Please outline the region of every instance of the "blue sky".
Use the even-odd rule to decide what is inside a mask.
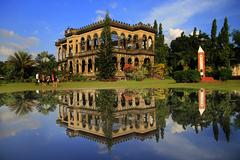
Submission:
[[[205,32],[210,33],[212,20],[216,17],[218,25],[218,31],[221,29],[224,17],[227,16],[229,21],[230,29],[240,29],[240,12],[239,8],[240,4],[240,0],[20,0],[1,0],[0,11],[1,9],[0,24],[0,60],[6,60],[8,56],[19,50],[25,50],[34,55],[42,51],[47,51],[52,54],[55,54],[55,49],[54,42],[59,38],[63,38],[63,32],[68,27],[78,28],[103,18],[106,10],[108,10],[112,18],[132,24],[137,23],[140,21],[152,24],[154,19],[163,24],[164,31],[167,43],[179,36],[182,31],[188,34],[192,32],[193,28],[196,27]]]

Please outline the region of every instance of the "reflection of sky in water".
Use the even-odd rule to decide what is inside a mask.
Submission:
[[[239,130],[231,126],[230,142],[227,142],[225,136],[221,127],[219,125],[219,136],[218,141],[214,141],[213,130],[211,125],[207,128],[199,129],[199,133],[197,135],[194,128],[195,127],[187,126],[186,130],[176,122],[173,121],[171,115],[166,119],[166,126],[164,135],[164,139],[160,139],[157,143],[155,135],[150,136],[150,138],[143,141],[133,138],[127,141],[113,145],[113,146],[110,152],[106,145],[81,137],[73,137],[71,138],[66,135],[66,128],[55,123],[58,116],[58,108],[54,111],[46,115],[42,114],[35,110],[23,116],[19,116],[9,110],[8,106],[2,106],[0,109],[0,159],[34,159],[38,160],[47,159],[126,159],[205,159],[238,159],[239,155],[240,142],[239,135]],[[231,122],[233,121],[231,117]]]

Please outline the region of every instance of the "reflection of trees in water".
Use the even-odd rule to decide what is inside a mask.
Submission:
[[[239,96],[237,97],[230,93],[226,93],[218,91],[214,91],[210,94],[207,94],[207,106],[205,111],[203,115],[201,116],[198,111],[197,92],[192,91],[192,92],[175,91],[171,97],[168,97],[168,104],[170,108],[170,111],[172,115],[172,119],[177,123],[182,125],[185,130],[187,126],[194,127],[197,134],[199,131],[199,126],[202,131],[204,127],[205,128],[212,126],[213,130],[213,134],[216,141],[218,140],[219,127],[221,127],[225,135],[227,141],[231,140],[230,139],[230,133],[231,117],[234,117],[234,125],[239,120],[238,115],[239,117]]]
[[[37,94],[36,92],[30,91],[26,91],[24,92],[19,92],[2,94],[0,99],[1,105],[1,106],[4,105],[8,106],[10,110],[20,116],[26,115],[31,112],[34,111],[35,107],[41,113],[46,114],[50,111],[52,112],[56,109],[56,105],[59,103],[57,98],[52,92],[48,92]]]
[[[49,112],[54,112],[57,106],[58,103],[59,105],[59,100],[57,96],[56,92],[46,92],[41,94],[40,94],[38,98],[37,99],[38,102],[37,109],[39,112],[45,115],[49,114]]]
[[[106,140],[107,144],[109,150],[111,150],[112,144],[112,135],[114,119],[113,113],[114,111],[114,107],[112,107],[116,105],[116,91],[114,90],[100,90],[97,95],[96,100],[96,105],[101,116],[102,122],[102,128],[105,135]]]
[[[219,133],[222,129],[224,133],[227,141],[230,141],[231,129],[232,124],[236,129],[240,128],[240,100],[239,95],[227,92],[215,91],[208,91],[206,97],[207,108],[201,116],[199,112],[198,92],[193,90],[168,89],[160,90],[151,90],[145,89],[147,90],[136,91],[138,90],[124,92],[118,97],[115,90],[101,90],[97,91],[96,100],[96,105],[100,114],[102,121],[100,122],[96,120],[97,126],[102,127],[109,149],[111,149],[112,143],[112,132],[117,130],[118,128],[117,124],[122,124],[122,129],[126,131],[127,121],[129,121],[130,127],[134,127],[139,128],[140,114],[133,122],[130,117],[134,116],[129,113],[124,117],[122,118],[121,122],[114,117],[114,111],[116,111],[118,102],[119,100],[125,106],[128,104],[135,104],[128,100],[135,98],[135,103],[138,106],[142,100],[138,97],[143,97],[145,104],[149,104],[154,96],[155,100],[156,114],[156,140],[159,141],[159,137],[164,138],[164,130],[166,126],[166,119],[171,115],[173,120],[185,128],[190,127],[194,128],[196,133],[205,128],[210,127],[212,128],[214,140],[218,141],[219,137]],[[58,93],[46,92],[38,94],[35,92],[18,92],[14,93],[0,94],[0,106],[5,105],[9,107],[11,111],[15,112],[18,115],[22,116],[34,111],[35,107],[41,114],[47,114],[54,111],[59,103],[58,96],[60,94],[62,95],[70,93],[62,92]],[[93,119],[92,115],[89,115],[88,123]],[[93,100],[91,94],[89,100]],[[86,96],[83,100],[85,100]]]
[[[163,100],[157,99],[156,102],[156,123],[157,129],[156,140],[158,143],[159,139],[159,134],[161,135],[161,139],[165,138],[164,137],[164,130],[166,126],[166,119],[168,118],[169,114],[169,107],[168,109],[166,102],[167,104],[167,100]]]
[[[36,106],[36,102],[34,100],[36,97],[36,95],[30,93],[32,92],[17,92],[15,93],[7,94],[6,98],[5,103],[10,109],[12,111],[16,113],[17,115],[22,116],[28,114],[28,113],[33,111],[35,106]]]

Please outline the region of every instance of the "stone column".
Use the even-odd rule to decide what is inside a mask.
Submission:
[[[87,38],[83,38],[85,39],[85,53],[87,50]]]
[[[70,113],[69,109],[67,113],[68,117],[68,125],[69,127],[71,123],[70,120],[71,122],[70,117]]]
[[[78,123],[79,121],[79,127],[82,128],[82,116],[81,111],[79,114],[78,112],[79,118]]]
[[[77,42],[78,46],[78,51],[80,54],[81,50],[81,44],[80,39],[78,43]]]
[[[86,106],[85,104],[86,108],[89,108],[90,104],[89,106],[89,92],[86,92],[85,96],[86,104]]]
[[[90,46],[91,44],[91,51],[95,50],[94,49],[94,39],[95,38],[91,39]]]
[[[72,40],[72,56],[75,56],[76,54],[76,46],[75,48],[76,44],[76,40]]]
[[[118,51],[120,48],[120,38],[118,38]]]
[[[77,127],[77,111],[75,109],[73,115],[74,119],[73,117],[74,121],[74,127]]]

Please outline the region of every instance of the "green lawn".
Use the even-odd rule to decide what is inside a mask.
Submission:
[[[138,82],[139,81],[128,81],[122,80],[124,81],[110,82],[91,81],[81,82],[64,82],[59,84],[57,88],[57,90],[75,89],[85,88],[100,89],[105,89],[124,88],[191,88],[196,89],[201,88],[217,90],[219,90],[236,91],[234,90],[240,91],[240,80],[230,80],[225,82],[207,83],[177,83],[176,84],[174,80],[162,80],[150,79],[146,79],[146,80]],[[0,84],[0,93],[9,92],[23,91],[30,90],[50,90],[52,89],[52,85],[46,86],[42,86],[40,85],[38,86],[33,83],[10,83],[6,84]]]

